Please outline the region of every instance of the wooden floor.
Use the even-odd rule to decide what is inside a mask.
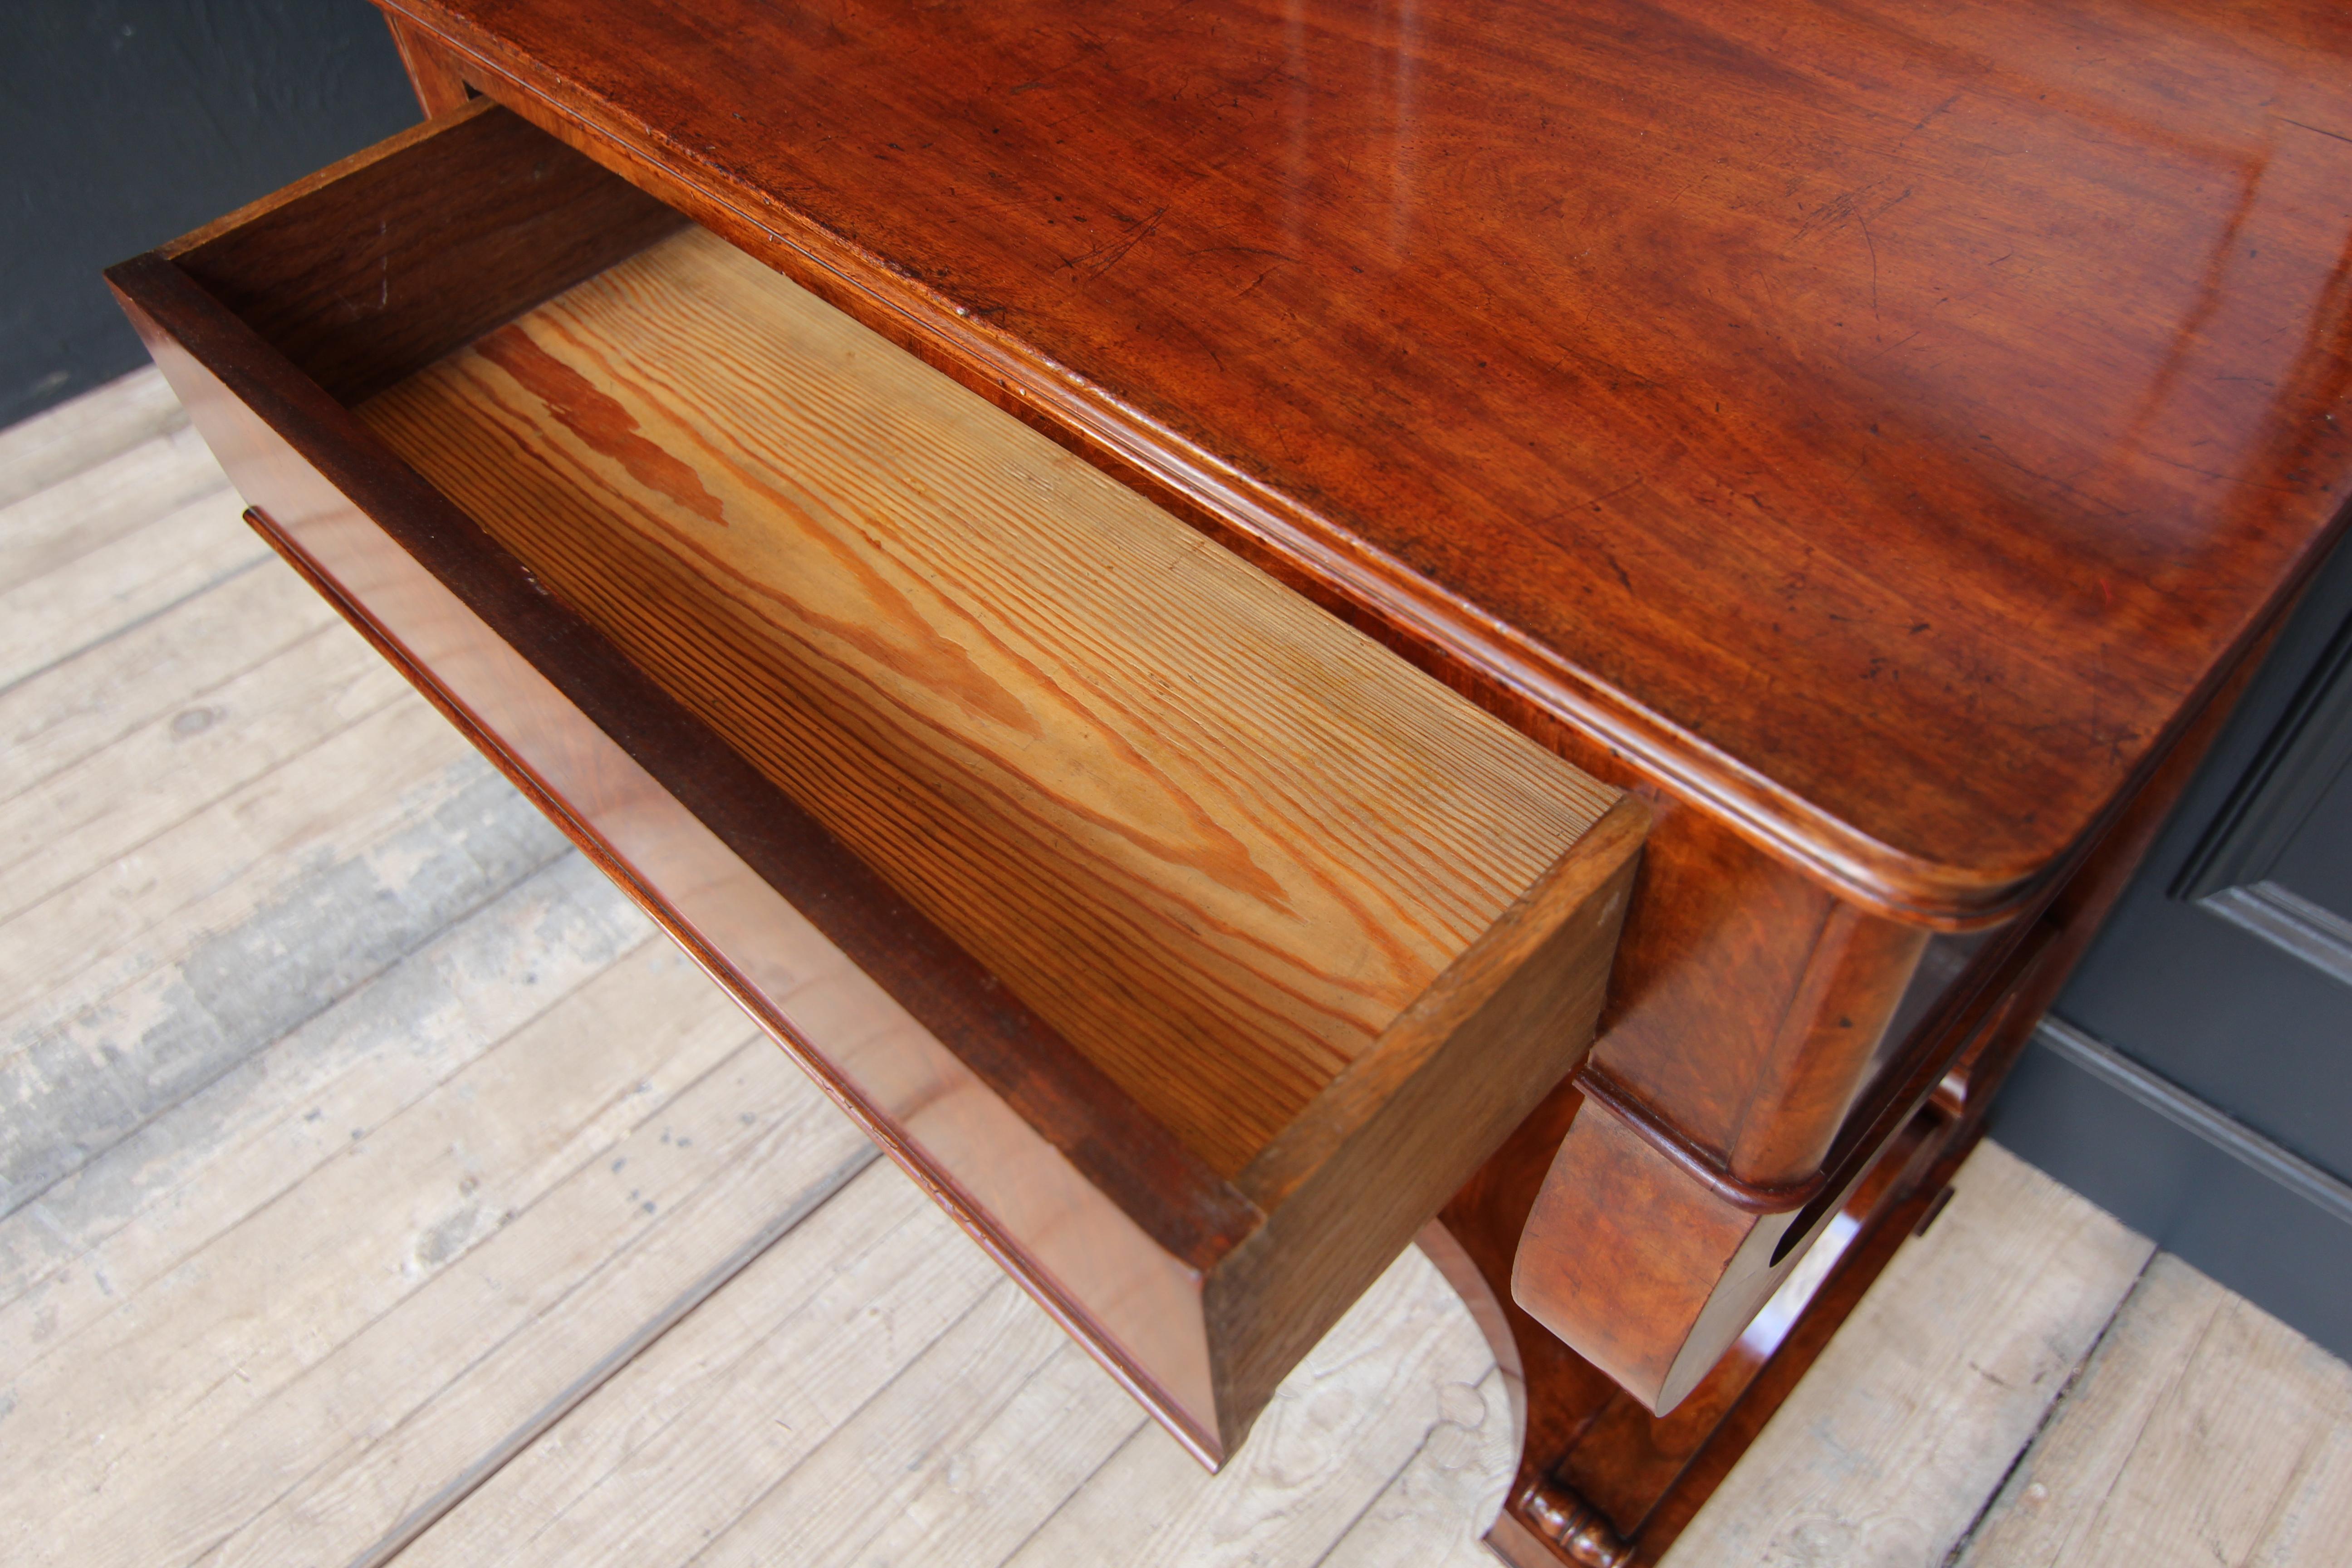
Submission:
[[[0,436],[0,1562],[64,1565],[658,1564],[1475,1564],[1511,1459],[1508,1395],[1467,1313],[1417,1254],[1408,1254],[1291,1380],[1225,1474],[1204,1477],[568,847],[262,547],[160,381],[142,374]],[[1930,1236],[1908,1247],[1671,1559],[1703,1564],[2328,1563],[2352,1541],[2352,1373],[1998,1150],[1984,1151]]]

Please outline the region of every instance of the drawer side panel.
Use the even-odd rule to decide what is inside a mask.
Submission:
[[[1083,1139],[1088,1152],[1146,1161],[1123,1173],[1082,1168],[749,864],[278,430],[254,385],[226,386],[216,369],[243,383],[267,347],[238,344],[233,321],[201,360],[145,306],[202,310],[203,298],[172,300],[173,280],[131,264],[112,275],[135,325],[274,544],[771,1032],[863,1127],[1192,1451],[1213,1466],[1223,1459],[1200,1298],[1202,1268],[1257,1224],[1256,1212],[1196,1168],[1150,1169],[1152,1155],[1182,1162],[1159,1130],[1115,1116]],[[1153,1230],[1105,1194],[1124,1187]]]

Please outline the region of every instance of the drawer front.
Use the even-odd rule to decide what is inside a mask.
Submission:
[[[1028,431],[506,112],[484,102],[446,117],[110,274],[119,294],[273,542],[729,988],[909,1171],[1205,1460],[1229,1453],[1278,1380],[1587,1047],[1647,816]]]
[[[520,651],[537,639],[513,616],[494,627],[364,509],[411,516],[417,498],[386,496],[362,483],[352,500],[212,371],[143,307],[132,314],[172,384],[250,502],[253,525],[817,1078],[840,1105],[1196,1452],[1216,1454],[1214,1408],[1197,1306],[1203,1258],[1216,1239],[1188,1224],[1201,1215],[1244,1232],[1258,1216],[1195,1173],[1077,1166],[967,1061],[980,1032],[1019,1035],[992,984],[883,889],[850,876],[823,887],[830,843],[811,826],[765,876]],[[653,761],[714,818],[758,815],[772,841],[788,807],[720,753],[681,747]],[[804,902],[887,933],[910,963],[859,964],[776,888],[789,865]],[[438,564],[479,590],[516,569],[483,540],[458,538]],[[1155,1237],[1101,1190],[1108,1184],[1160,1203],[1165,1223]],[[632,697],[606,683],[599,718],[644,742],[648,726],[614,712]],[[1129,1127],[1093,1149],[1131,1152],[1157,1130]],[[899,994],[922,996],[929,1023],[912,1014]],[[553,637],[577,640],[585,628],[556,626]],[[962,1057],[941,1041],[943,1033],[968,1046]],[[896,995],[872,970],[900,982]]]

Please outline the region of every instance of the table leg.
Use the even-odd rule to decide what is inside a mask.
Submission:
[[[1514,1568],[1610,1568],[1657,1561],[1781,1404],[1904,1241],[1933,1220],[1956,1170],[1980,1134],[1983,1108],[2017,1054],[2032,1020],[2011,1015],[1984,1038],[1885,1151],[1811,1250],[1806,1263],[1698,1388],[1667,1417],[1655,1417],[1510,1301],[1509,1277],[1517,1233],[1549,1160],[1546,1148],[1576,1110],[1573,1087],[1559,1091],[1423,1234],[1421,1245],[1472,1308],[1512,1385],[1522,1445],[1518,1470],[1486,1543]]]

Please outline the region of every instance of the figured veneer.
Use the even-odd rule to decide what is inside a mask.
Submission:
[[[271,541],[796,1054],[862,1122],[1194,1451],[1213,1463],[1239,1441],[1279,1380],[1588,1046],[1649,811],[1544,751],[993,408],[707,235],[687,231],[581,157],[488,104],[472,105],[109,277]]]
[[[2114,0],[2066,8],[1890,0],[1749,7],[1504,0],[1443,8],[1228,0],[1124,12],[1040,0],[975,8],[814,7],[793,0],[384,0],[430,105],[481,90],[582,157],[478,121],[590,203],[633,198],[577,171],[591,161],[701,223],[1654,812],[1589,1086],[1539,1089],[1575,1052],[1503,1021],[1591,1000],[1537,955],[1579,893],[1567,858],[1360,1056],[1330,1037],[1251,1053],[1255,1069],[1338,1073],[1229,1181],[1255,1133],[1179,1132],[1106,1070],[1117,1046],[1066,1037],[924,914],[960,921],[916,845],[836,900],[761,830],[770,816],[833,838],[705,718],[533,577],[340,405],[310,426],[268,343],[355,397],[392,386],[662,236],[562,220],[503,259],[496,240],[532,202],[522,165],[444,157],[415,212],[485,260],[457,268],[369,248],[330,179],[240,218],[245,252],[205,282],[264,329],[261,353],[146,270],[125,280],[233,393],[207,432],[267,407],[242,460],[284,497],[263,521],[298,556],[362,538],[310,484],[331,482],[545,678],[618,752],[542,793],[596,853],[670,866],[640,891],[1027,1284],[1206,1453],[1313,1324],[1472,1147],[1497,1149],[1445,1212],[1528,1398],[1522,1476],[1492,1540],[1517,1561],[1654,1556],[1937,1181],[2215,711],[2342,522],[2351,489],[2352,289],[2338,192],[2352,168],[2352,33],[2330,0]],[[742,911],[790,884],[832,952],[880,986],[840,1016],[726,962]],[[1524,1231],[1528,1301],[1629,1379],[1622,1392],[1509,1299]],[[426,288],[408,330],[377,331],[389,258]],[[536,763],[496,725],[477,731],[521,778],[595,750],[569,741]],[[913,733],[831,726],[896,766],[921,763]],[[1672,1416],[1648,1412],[1727,1339],[1734,1348]],[[735,859],[678,866],[656,852],[700,830]],[[1977,942],[1955,974],[1921,927]],[[1636,831],[1620,801],[1579,851]],[[320,275],[319,312],[269,312]],[[1059,1000],[1074,1032],[1118,1015]],[[439,132],[398,155],[421,170]]]
[[[1234,2],[1084,22],[1056,0],[982,14],[604,13],[588,41],[543,0],[385,0],[458,53],[481,86],[1272,569],[1572,761],[1661,808],[1595,1069],[1625,1154],[1692,1190],[1656,1199],[1656,1227],[1720,1234],[1642,1332],[1651,1401],[1668,1365],[1727,1335],[1852,1177],[1855,1129],[1895,1137],[1909,1086],[1937,1081],[1954,1041],[1885,1032],[1931,927],[1977,931],[2046,900],[2158,768],[2332,536],[2347,493],[2344,237],[2317,194],[2341,179],[2344,35],[2331,10],[2298,0],[2245,10],[2123,5],[2104,21],[2010,8],[1774,6],[1769,23],[1700,9],[1507,4],[1438,16]],[[1650,1232],[1586,1194],[1595,1226],[1566,1252],[1586,1279],[1642,1271]],[[2112,25],[2159,64],[2149,73],[2053,73]],[[1626,1330],[1606,1292],[1550,1321],[1594,1353]]]
[[[799,0],[381,0],[465,56],[485,88],[1101,461],[1139,474],[1402,640],[1486,705],[1528,701],[1854,904],[1916,923],[1988,924],[2043,894],[2248,646],[2273,594],[2315,563],[2347,489],[2352,319],[2338,205],[2352,121],[2352,34],[2336,0],[2118,0],[2084,8],[1888,0],[1859,4],[1499,0],[1441,6],[1237,0],[1106,10],[1076,0],[845,10]]]
[[[1488,1543],[1522,1568],[1657,1561],[1791,1390],[1911,1229],[1932,1220],[1944,1188],[1978,1139],[2001,1081],[2137,866],[2255,669],[2290,601],[2222,688],[2199,710],[2158,772],[2033,917],[1968,942],[1966,960],[1941,969],[1883,1077],[1858,1101],[1825,1160],[1824,1177],[1806,1201],[1777,1212],[1698,1207],[1696,1226],[1738,1241],[1760,1226],[1779,1238],[1725,1273],[1717,1289],[1755,1292],[1760,1275],[1778,1289],[1756,1318],[1690,1358],[1707,1372],[1668,1415],[1654,1413],[1672,1363],[1689,1350],[1682,1336],[1697,1313],[1644,1294],[1635,1275],[1613,1274],[1583,1307],[1586,1321],[1625,1326],[1591,1346],[1617,1358],[1625,1386],[1561,1343],[1528,1308],[1559,1310],[1611,1243],[1613,1205],[1674,1203],[1690,1184],[1669,1174],[1657,1195],[1627,1193],[1622,1172],[1640,1169],[1651,1150],[1630,1151],[1610,1193],[1589,1191],[1574,1166],[1624,1125],[1580,1094],[1583,1076],[1548,1099],[1451,1203],[1423,1244],[1484,1318],[1501,1361],[1522,1379],[1526,1423],[1520,1470]],[[1510,1279],[1529,1252],[1530,1302],[1514,1300]],[[1617,1227],[1612,1243],[1637,1258],[1652,1241]],[[1551,1527],[1572,1523],[1576,1542]]]

